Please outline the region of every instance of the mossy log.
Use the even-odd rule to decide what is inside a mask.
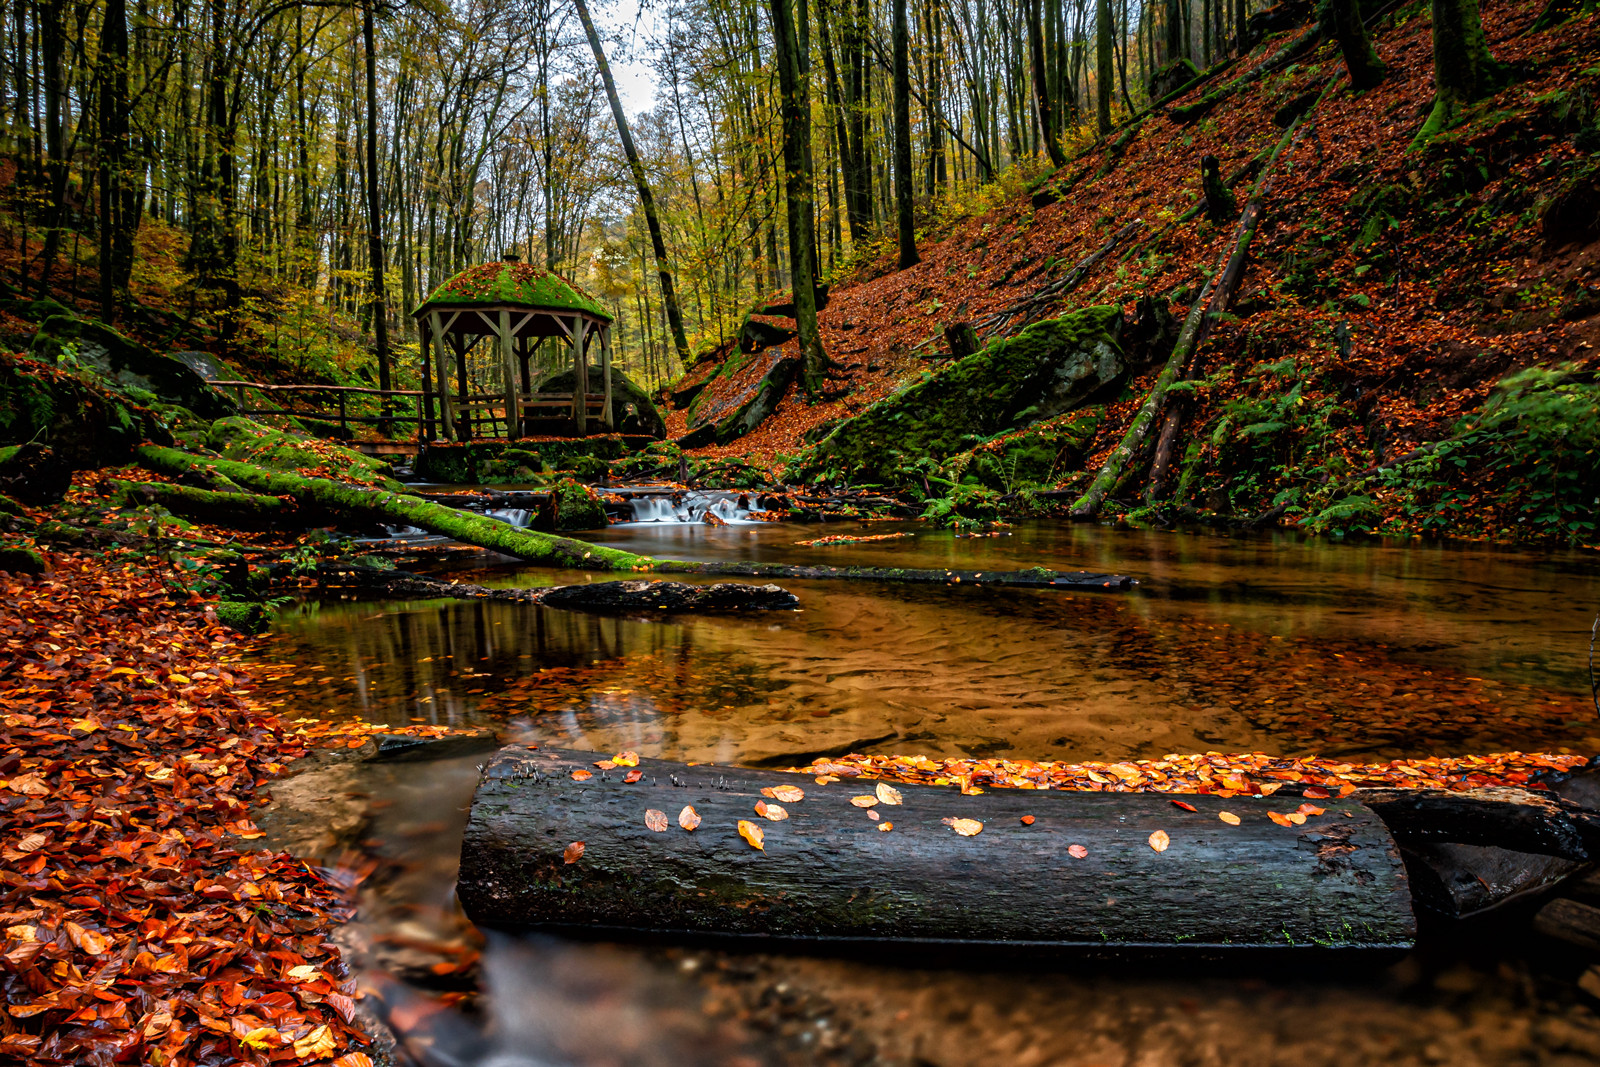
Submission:
[[[798,566],[761,562],[661,560],[578,540],[532,531],[387,489],[365,487],[323,478],[270,470],[227,459],[196,456],[173,448],[146,446],[136,450],[137,460],[150,470],[176,476],[198,467],[213,469],[246,489],[274,496],[284,496],[328,514],[364,522],[415,527],[541,566],[594,571],[648,571],[773,579],[792,578],[950,584],[1019,585],[1050,588],[1116,591],[1130,589],[1134,581],[1126,576],[1086,572],[1059,572],[1041,568],[1007,573],[901,568]]]
[[[164,483],[141,483],[115,480],[112,484],[120,501],[135,505],[156,505],[181,518],[206,524],[246,530],[282,529],[315,525],[318,521],[291,499],[248,492],[223,492]]]
[[[1167,795],[1008,790],[971,795],[929,786],[898,786],[902,804],[875,803],[878,822],[851,800],[873,790],[860,780],[817,784],[810,776],[642,759],[635,783],[625,768],[599,769],[600,754],[508,747],[488,762],[473,800],[456,891],[468,916],[481,925],[614,935],[784,943],[916,943],[1113,954],[1124,952],[1206,954],[1231,950],[1400,951],[1413,943],[1415,924],[1404,865],[1382,821],[1356,801],[1325,801],[1324,812],[1288,829],[1271,822],[1267,812],[1294,812],[1296,799],[1190,796],[1195,812],[1180,810]],[[764,787],[799,786],[805,798],[780,804],[788,818],[771,822],[755,811]],[[738,822],[747,820],[765,834],[760,851],[741,838]],[[954,817],[983,824],[976,835],[962,837],[947,822]],[[691,832],[678,821],[687,806],[701,819]],[[651,809],[664,815],[659,833],[645,822]],[[1242,816],[1239,827],[1218,820],[1223,809]],[[1171,842],[1158,852],[1150,839],[1158,830]]]
[[[798,610],[799,600],[793,594],[774,584],[717,583],[702,585],[656,580],[628,580],[545,587],[488,587],[469,583],[453,582],[399,570],[326,563],[318,568],[318,580],[323,587],[352,588],[364,594],[386,598],[431,599],[479,599],[540,604],[567,609],[607,613],[657,613],[786,610]]]

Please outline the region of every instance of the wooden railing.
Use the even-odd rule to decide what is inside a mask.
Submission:
[[[422,437],[425,424],[432,421],[424,407],[424,392],[414,390],[386,390],[364,387],[321,385],[281,385],[231,380],[214,380],[209,383],[215,387],[234,390],[240,413],[247,415],[283,415],[323,422],[337,422],[342,432],[349,434],[349,423],[388,424],[403,422],[416,422],[418,437]],[[337,415],[328,410],[285,407],[247,407],[245,399],[246,389],[268,394],[334,394],[337,402]],[[375,416],[352,415],[348,411],[348,398],[352,395],[375,396],[383,398],[407,398],[406,408],[414,408],[414,414],[396,411]]]

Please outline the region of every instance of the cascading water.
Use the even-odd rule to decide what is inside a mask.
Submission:
[[[502,521],[519,528],[528,528],[533,518],[533,512],[525,509],[502,508],[488,510],[484,513],[488,517]]]
[[[728,490],[691,490],[670,494],[640,494],[628,496],[633,523],[705,523],[709,514],[727,524],[744,524],[756,521],[749,517],[752,509],[752,493]]]

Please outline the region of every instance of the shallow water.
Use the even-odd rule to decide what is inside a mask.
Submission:
[[[1359,544],[1034,524],[997,538],[961,539],[919,526],[614,527],[594,539],[658,556],[1005,570],[1029,565],[1126,573],[1141,581],[1129,594],[791,581],[805,608],[796,614],[627,620],[486,602],[310,603],[288,613],[261,655],[262,693],[288,713],[493,726],[501,736],[652,756],[786,766],[845,751],[1111,759],[1210,749],[1375,758],[1520,749],[1600,751],[1585,664],[1600,578],[1594,558],[1458,546]],[[1070,969],[1012,972],[525,941],[492,945],[485,958],[486,1015],[421,1008],[404,1014],[425,1061],[527,1063],[1271,1063],[1370,1062],[1549,1063],[1600,1054],[1600,1025],[1571,985],[1578,962],[1529,943],[1515,917],[1432,934],[1425,950],[1375,976],[1074,975]],[[431,961],[466,962],[476,941],[448,894],[479,757],[355,769],[352,787],[374,799],[368,846],[381,858],[356,929],[374,965],[447,990],[476,981],[471,966],[427,980]],[[792,542],[831,533],[903,530],[914,539],[808,549]],[[472,579],[523,584],[595,580],[595,576],[504,568]],[[392,1004],[413,995],[385,984]]]

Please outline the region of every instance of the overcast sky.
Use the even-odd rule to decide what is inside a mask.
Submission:
[[[609,39],[615,41],[620,30],[628,56],[614,54],[608,56],[624,107],[630,117],[654,107],[656,86],[653,73],[647,61],[648,46],[655,32],[656,20],[653,12],[638,0],[612,0],[597,6],[596,17]]]

